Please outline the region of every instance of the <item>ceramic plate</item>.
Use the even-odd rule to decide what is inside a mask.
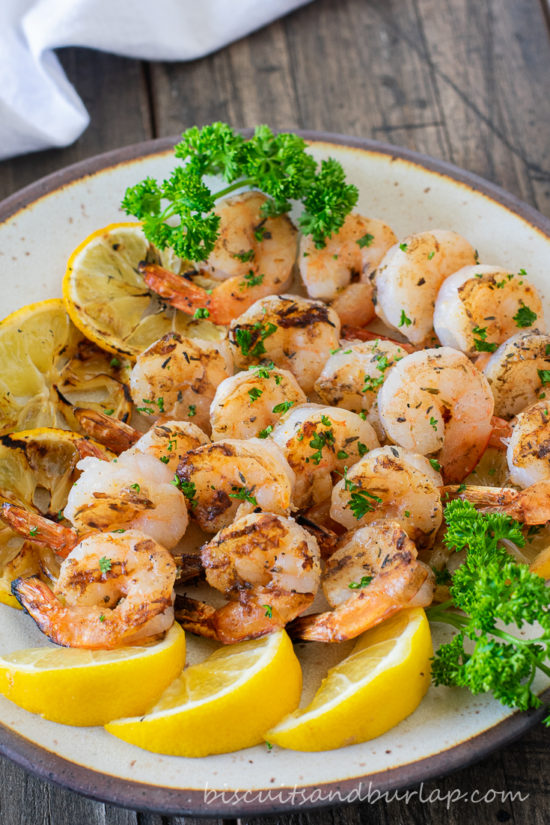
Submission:
[[[109,736],[100,728],[72,728],[45,721],[0,699],[0,747],[3,753],[36,774],[93,797],[131,807],[162,812],[232,817],[339,804],[367,797],[369,791],[401,787],[459,768],[500,747],[541,718],[542,713],[514,714],[489,697],[473,697],[460,689],[432,688],[418,710],[398,726],[376,740],[337,751],[303,754],[260,746],[236,753],[194,760],[150,754]],[[387,221],[399,236],[436,227],[453,229],[464,235],[478,251],[482,262],[500,264],[514,272],[524,267],[549,304],[550,292],[545,278],[550,258],[550,222],[528,206],[481,179],[443,163],[401,149],[355,138],[305,133],[315,158],[336,157],[360,191],[359,212]],[[171,140],[162,139],[103,155],[59,172],[23,190],[0,205],[0,241],[1,317],[29,302],[60,295],[61,280],[69,253],[91,231],[123,218],[118,206],[125,188],[148,175],[163,177],[172,168]],[[45,642],[29,618],[0,604],[0,651],[4,653]],[[299,646],[304,664],[307,695],[312,693],[328,666],[344,655],[341,647],[312,644]],[[194,659],[201,655],[201,646],[189,644]],[[550,684],[542,680],[535,686],[542,691]]]

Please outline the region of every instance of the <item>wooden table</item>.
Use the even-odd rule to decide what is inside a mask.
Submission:
[[[92,125],[74,146],[17,158],[0,164],[0,197],[70,163],[110,149],[157,136],[172,135],[191,125],[223,120],[240,127],[265,122],[275,127],[325,130],[375,138],[415,149],[457,164],[495,182],[550,216],[550,51],[546,0],[319,0],[212,56],[186,64],[150,64],[80,49],[66,49],[60,53],[61,62],[92,115]],[[382,802],[272,818],[271,822],[344,823],[477,823],[541,824],[550,821],[550,734],[541,726],[485,761],[446,778],[425,784],[424,796],[439,790],[519,792],[528,800],[457,803],[447,810],[444,803]],[[179,825],[192,820],[139,813],[98,803],[37,779],[6,760],[0,758],[0,822],[4,825]]]

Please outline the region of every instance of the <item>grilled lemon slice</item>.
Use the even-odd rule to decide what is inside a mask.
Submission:
[[[159,262],[178,267],[183,263],[177,259],[169,261],[148,243],[138,223],[116,223],[95,231],[76,248],[70,257],[63,283],[63,296],[68,313],[76,326],[91,340],[108,351],[134,359],[151,344],[167,333],[174,331],[190,337],[217,338],[223,336],[224,330],[205,320],[197,320],[169,306],[155,293],[149,290],[137,265],[142,261]]]
[[[131,400],[125,381],[128,375],[128,362],[101,351],[81,334],[70,321],[61,299],[53,299],[26,306],[10,315],[0,323],[0,434],[36,427],[59,427],[76,426],[71,414],[72,404],[111,413],[118,418],[127,418],[131,410]]]

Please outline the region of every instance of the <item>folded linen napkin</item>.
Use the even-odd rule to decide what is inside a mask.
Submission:
[[[194,59],[216,50],[311,0],[0,0],[0,159],[53,146],[66,146],[75,140],[89,124],[89,116],[77,93],[67,79],[53,49],[65,46],[84,46],[139,59],[175,61]]]

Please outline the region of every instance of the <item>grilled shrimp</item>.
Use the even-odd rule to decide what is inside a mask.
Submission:
[[[377,268],[375,280],[376,290],[375,313],[389,326],[400,331],[412,344],[421,344],[431,335],[433,324],[434,303],[442,283],[450,275],[466,265],[475,263],[475,251],[466,240],[455,232],[438,229],[408,236],[402,243],[391,248],[384,257]]]
[[[208,437],[196,424],[186,421],[164,420],[155,424],[144,434],[129,425],[111,417],[93,410],[76,409],[74,414],[83,430],[89,435],[93,433],[98,436],[97,440],[119,455],[123,453],[128,454],[140,453],[153,455],[174,471],[185,452],[210,441]]]
[[[442,507],[439,489],[442,485],[442,478],[425,457],[394,446],[386,446],[372,451],[349,469],[344,478],[336,484],[333,490],[330,514],[333,520],[352,530],[382,518],[389,518],[398,523],[419,547],[431,546],[442,521]]]
[[[143,264],[141,268],[148,286],[168,302],[182,311],[192,315],[198,310],[206,310],[211,321],[220,324],[229,324],[261,297],[282,292],[289,285],[297,249],[297,231],[288,216],[264,217],[261,210],[268,198],[260,192],[251,191],[220,201],[214,211],[220,218],[220,230],[215,246],[206,263],[197,264],[197,269],[184,273],[184,277],[154,264]],[[201,282],[201,275],[213,280],[208,284],[214,288],[207,290]]]
[[[177,618],[185,629],[214,638],[226,644],[262,636],[283,627],[307,608],[312,602],[319,586],[320,574],[320,554],[316,539],[292,519],[270,513],[253,513],[238,519],[230,526],[222,530],[200,550],[208,584],[222,592],[229,601],[222,607],[216,609],[201,602],[186,598],[182,599],[182,609],[177,608]]]
[[[278,366],[293,373],[304,392],[309,394],[331,351],[339,347],[340,320],[334,310],[322,303],[293,295],[268,296],[258,301],[230,326],[229,338],[235,362],[241,370],[264,359],[272,361]]]
[[[244,439],[257,436],[263,438],[267,437],[281,416],[290,406],[305,403],[307,399],[292,373],[286,370],[276,368],[271,363],[251,368],[226,379],[219,385],[211,405],[210,412],[212,431],[212,439],[231,438]]]
[[[530,284],[523,270],[516,274],[509,273],[498,266],[463,266],[444,282],[437,296],[434,314],[434,328],[441,343],[472,355],[482,351],[492,351],[520,329],[535,327],[542,331],[545,327],[542,304],[536,289]]]
[[[537,482],[521,490],[503,487],[486,487],[470,485],[448,485],[441,489],[442,496],[445,501],[460,498],[471,502],[479,511],[489,513],[505,513],[520,522],[529,525],[540,525],[550,521],[550,478]]]
[[[299,255],[300,274],[310,298],[329,301],[343,323],[360,326],[366,325],[374,316],[373,291],[371,276],[388,249],[398,241],[391,228],[379,220],[369,219],[355,213],[347,216],[339,232],[327,239],[325,247],[317,249],[311,237],[301,235]]]
[[[96,649],[109,649],[135,642],[165,631],[173,624],[173,590],[176,574],[176,565],[170,553],[148,536],[136,530],[130,530],[122,534],[104,533],[91,535],[79,543],[62,563],[58,580],[52,590],[38,578],[17,579],[12,584],[13,593],[42,631],[55,643],[63,646]]]
[[[80,533],[90,530],[100,531],[135,528],[150,536],[168,549],[174,547],[185,533],[188,521],[186,502],[180,491],[172,484],[174,473],[153,456],[135,453],[131,455],[121,455],[116,461],[107,462],[94,458],[82,459],[77,466],[83,473],[70,491],[64,515]]]
[[[368,418],[381,438],[382,433],[377,410],[377,394],[387,375],[390,368],[407,354],[403,347],[396,343],[380,339],[344,345],[328,358],[318,379],[315,384],[315,390],[323,402],[359,413],[363,411],[371,413]]]
[[[332,473],[343,474],[345,466],[351,466],[370,450],[378,447],[378,440],[372,426],[354,413],[344,409],[309,403],[291,409],[274,428],[271,437],[283,452],[296,477],[293,501],[297,508],[303,508],[320,502],[330,497],[332,486]]]
[[[31,512],[20,506],[7,502],[3,502],[0,508],[0,519],[15,532],[43,548],[51,549],[59,558],[65,558],[78,543],[79,539],[78,534],[75,529],[63,524],[59,524],[37,513]]]
[[[209,431],[209,407],[219,383],[233,373],[232,358],[226,341],[213,341],[196,338],[185,338],[177,333],[168,333],[138,356],[130,376],[131,394],[138,411],[151,422],[162,415],[178,420],[190,420],[205,431]]]
[[[541,481],[550,479],[550,420],[549,403],[545,400],[541,400],[526,409],[518,415],[514,422],[507,449],[507,461],[512,483],[524,488]]]
[[[392,441],[408,450],[425,455],[436,455],[446,481],[460,481],[474,468],[486,447],[492,430],[493,397],[487,380],[464,354],[447,347],[428,349],[408,355],[392,368],[378,394],[379,414],[384,428]]]
[[[225,439],[190,450],[183,458],[177,470],[181,488],[189,503],[191,513],[205,532],[214,533],[231,524],[233,520],[257,508],[274,513],[286,514],[291,506],[294,483],[294,474],[281,451],[271,440],[250,439],[245,441]]]
[[[378,521],[343,536],[328,561],[322,580],[323,591],[333,611],[299,617],[287,628],[294,638],[330,642],[336,642],[354,638],[404,608],[429,605],[433,598],[434,574],[428,566],[416,559],[416,547],[396,521]]]
[[[495,401],[495,415],[504,418],[510,418],[538,400],[541,394],[545,392],[546,385],[550,383],[550,335],[534,330],[526,332],[519,332],[507,340],[492,354],[483,370],[491,388]]]

